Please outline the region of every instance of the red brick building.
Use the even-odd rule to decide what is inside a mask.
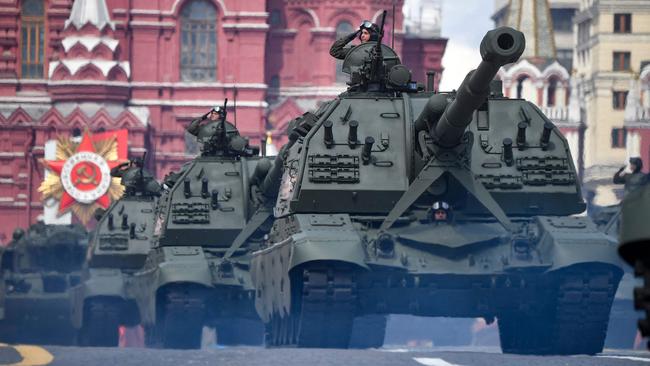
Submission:
[[[361,0],[353,2],[330,0],[77,0],[5,0],[0,8],[0,243],[8,241],[14,227],[27,225],[43,212],[43,204],[37,189],[45,174],[37,159],[43,158],[46,142],[60,135],[70,135],[76,130],[109,130],[125,128],[129,130],[129,152],[136,156],[147,150],[149,166],[159,178],[195,155],[196,147],[183,128],[192,119],[229,98],[229,120],[236,121],[240,131],[255,143],[269,132],[282,141],[284,122],[345,90],[344,78],[337,72],[337,63],[327,52],[338,34],[353,30],[364,19],[376,19],[383,9],[392,9],[393,0]],[[446,39],[405,36],[402,30],[402,0],[396,2],[395,32],[391,13],[387,18],[386,44],[394,38],[396,51],[404,53],[403,63],[412,66],[417,79],[423,81],[426,70],[442,71],[441,62]]]

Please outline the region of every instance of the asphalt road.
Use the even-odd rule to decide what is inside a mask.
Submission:
[[[90,348],[47,346],[40,347],[0,345],[0,365],[14,365],[107,366],[168,366],[190,365],[194,366],[211,365],[247,366],[254,365],[285,366],[312,365],[316,366],[343,365],[376,366],[496,366],[597,366],[650,365],[650,353],[642,351],[609,351],[597,356],[554,356],[550,357],[507,355],[502,354],[495,348],[444,348],[420,349],[390,348],[363,350],[289,349],[269,349],[249,347],[215,348],[189,351],[130,348]]]

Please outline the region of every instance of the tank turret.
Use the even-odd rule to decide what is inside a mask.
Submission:
[[[519,59],[525,48],[525,39],[523,33],[508,27],[501,27],[488,32],[481,42],[480,49],[482,61],[477,68],[468,74],[458,89],[453,101],[447,105],[443,113],[435,123],[428,126],[430,134],[438,145],[445,147],[451,147],[457,145],[467,126],[471,123],[474,112],[487,99],[490,89],[490,83],[502,66],[514,62]],[[436,111],[433,106],[424,109],[418,118],[431,120]],[[431,98],[440,98],[436,95]]]
[[[149,171],[144,168],[144,164],[146,156],[146,151],[141,158],[136,158],[121,164],[115,167],[111,170],[111,177],[121,178],[121,184],[125,187],[124,196],[130,196],[140,195],[149,196],[159,196],[161,190],[160,185]]]

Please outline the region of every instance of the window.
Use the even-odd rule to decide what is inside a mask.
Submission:
[[[551,9],[551,14],[553,25],[554,30],[557,32],[573,32],[573,26],[572,19],[575,13],[575,9]]]
[[[216,47],[216,11],[212,4],[206,0],[193,0],[186,4],[181,13],[181,80],[186,81],[212,81],[216,80],[216,60],[217,56]]]
[[[591,26],[590,22],[583,22],[578,25],[578,44],[584,45],[588,42],[591,36],[590,35]]]
[[[624,148],[626,145],[626,129],[624,128],[613,128],[611,133],[612,141],[612,148]]]
[[[353,32],[353,27],[351,23],[347,21],[342,21],[337,24],[336,31],[336,38],[337,40]],[[343,60],[337,60],[335,67],[336,67],[336,82],[343,83],[348,82],[349,76],[341,71],[343,62]]]
[[[281,24],[282,19],[280,11],[277,9],[275,9],[271,11],[269,17],[269,22],[271,26],[280,26]]]
[[[628,91],[614,91],[613,94],[613,109],[618,110],[626,109],[625,108]]]
[[[524,83],[528,78],[528,76],[524,75],[517,79],[517,87],[516,91],[517,95],[517,99],[519,99],[523,98],[523,95]]]
[[[271,77],[269,84],[269,88],[276,89],[280,87],[280,80],[278,75],[275,75]]]
[[[614,14],[614,33],[631,33],[631,14]]]
[[[21,78],[44,78],[44,56],[45,42],[44,19],[44,0],[24,0],[22,4],[21,13]]]
[[[630,69],[630,60],[631,56],[630,52],[614,52],[613,55],[613,70],[616,71],[629,71]]]
[[[556,105],[556,97],[557,83],[557,79],[555,78],[551,78],[548,85],[547,90],[547,106],[551,107]]]

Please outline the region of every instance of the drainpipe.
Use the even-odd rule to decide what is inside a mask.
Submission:
[[[36,140],[36,130],[32,125],[31,130],[31,136],[30,140],[27,145],[27,156],[28,186],[28,191],[27,214],[27,226],[31,225],[32,217],[32,200],[33,192],[32,188],[33,182],[33,151],[35,146]]]

